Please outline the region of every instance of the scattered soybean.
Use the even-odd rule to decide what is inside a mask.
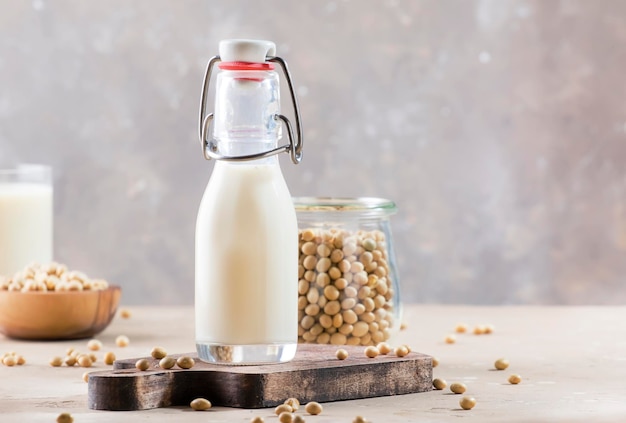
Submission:
[[[92,351],[97,351],[101,349],[103,345],[102,346],[102,342],[96,339],[92,339],[87,342],[87,348]]]
[[[157,346],[152,349],[151,354],[152,357],[159,360],[167,356],[166,350],[162,348]]]
[[[147,359],[143,358],[136,361],[135,366],[138,370],[143,371],[145,371],[149,369],[150,365]]]
[[[128,346],[130,342],[128,337],[124,335],[121,335],[116,338],[115,342],[118,347],[124,347]]]
[[[453,383],[450,385],[450,389],[453,393],[457,394],[461,394],[465,393],[466,389],[467,389],[465,384],[461,383]]]
[[[197,398],[193,400],[192,400],[190,404],[190,406],[193,410],[200,411],[204,411],[209,409],[213,406],[212,405],[210,401],[204,398]]]
[[[285,403],[278,406],[274,409],[274,411],[277,416],[281,414],[282,413],[286,412],[290,413],[294,411],[291,405]]]
[[[447,386],[447,382],[443,379],[437,378],[433,380],[433,385],[436,390],[442,390],[446,388]]]
[[[185,356],[181,356],[176,360],[176,364],[182,369],[188,369],[192,368],[195,364],[195,362],[192,357]]]
[[[73,423],[74,420],[71,414],[69,413],[63,413],[59,414],[56,420],[57,423]]]
[[[76,361],[80,367],[91,367],[93,363],[90,356],[86,354],[80,354],[76,360]]]
[[[399,357],[403,357],[409,354],[409,352],[408,348],[404,345],[402,346],[396,347],[394,351],[395,355]]]
[[[116,358],[115,354],[112,352],[107,352],[106,354],[105,352],[104,358],[103,360],[105,364],[110,365],[111,365],[115,362]]]
[[[318,403],[314,401],[310,401],[312,402],[307,403],[305,407],[305,411],[310,414],[313,415],[318,415],[323,411],[323,407]]]
[[[385,355],[389,354],[392,350],[389,344],[385,342],[380,342],[376,347],[378,350],[380,354]]]
[[[61,357],[55,356],[50,359],[49,364],[54,367],[59,367],[63,364],[63,360]]]
[[[369,346],[365,348],[364,352],[366,356],[370,358],[374,358],[378,356],[379,354],[379,350],[374,346]]]
[[[176,359],[170,356],[162,358],[159,362],[159,366],[164,369],[171,369],[176,363]]]
[[[467,396],[464,396],[459,402],[460,406],[465,410],[469,410],[473,408],[476,404],[476,402],[475,398]]]
[[[508,381],[511,384],[519,384],[521,381],[522,380],[520,375],[518,374],[513,374],[509,376]]]
[[[496,360],[494,364],[494,367],[498,370],[504,370],[509,367],[509,362],[508,360],[504,358],[499,358],[501,359]]]
[[[348,358],[349,354],[348,353],[345,349],[338,349],[336,352],[336,358],[340,360],[344,360]]]

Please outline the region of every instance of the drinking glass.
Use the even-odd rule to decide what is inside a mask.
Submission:
[[[47,263],[52,260],[53,250],[53,201],[52,170],[48,165],[22,164],[11,168],[0,169],[0,276],[8,277],[19,271],[32,262]]]

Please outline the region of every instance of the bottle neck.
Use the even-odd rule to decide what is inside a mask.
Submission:
[[[222,70],[218,75],[217,80],[213,131],[211,135],[213,146],[217,153],[224,156],[236,157],[257,154],[276,148],[281,134],[280,125],[275,116],[280,113],[279,94],[279,83],[277,74],[270,70]],[[261,160],[270,163],[265,158]]]

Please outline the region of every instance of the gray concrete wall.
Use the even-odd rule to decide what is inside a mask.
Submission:
[[[0,158],[52,164],[55,171],[55,243],[57,260],[124,286],[124,303],[180,304],[193,302],[193,245],[196,210],[213,165],[202,159],[196,135],[198,98],[204,66],[222,38],[247,37],[275,40],[279,54],[288,60],[299,92],[306,139],[304,162],[294,167],[285,155],[282,165],[293,195],[378,196],[396,200],[400,210],[392,222],[405,301],[479,304],[524,303],[626,303],[626,1],[525,1],[509,0],[373,1],[137,1],[0,1]]]

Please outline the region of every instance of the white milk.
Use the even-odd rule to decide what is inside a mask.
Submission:
[[[11,276],[32,262],[47,263],[52,260],[53,191],[51,186],[43,184],[27,183],[0,183],[0,275]]]
[[[200,345],[293,345],[294,354],[297,340],[297,321],[298,241],[296,216],[289,192],[275,156],[261,164],[217,162],[216,163],[199,209],[196,230],[196,284],[195,303],[196,323],[196,342]]]

